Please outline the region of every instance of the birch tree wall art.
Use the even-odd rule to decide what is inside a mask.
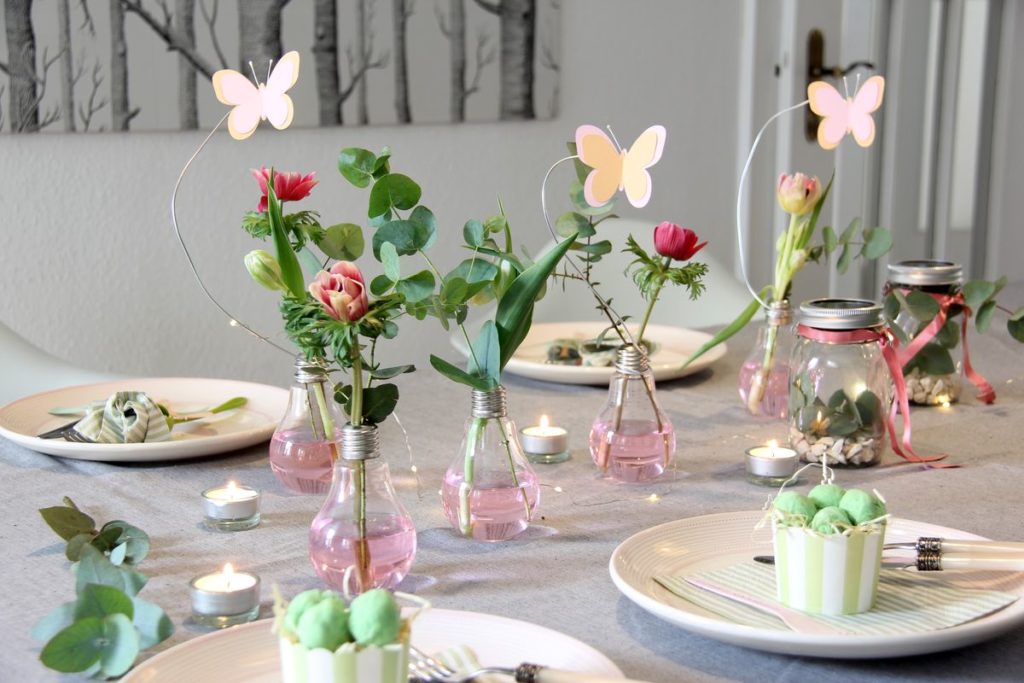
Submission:
[[[296,103],[295,126],[381,125],[551,118],[557,114],[559,85],[560,0],[2,0],[0,41],[0,132],[15,133],[207,129],[218,120],[224,111],[204,82],[217,70],[230,67],[265,82],[272,61],[291,49],[301,52],[303,69],[298,83],[289,93]]]

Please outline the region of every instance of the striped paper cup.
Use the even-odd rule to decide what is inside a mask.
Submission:
[[[323,648],[309,649],[282,637],[279,642],[282,677],[284,683],[408,683],[409,667],[409,641],[396,643],[380,647],[375,646],[359,647],[352,643],[346,643],[333,652]]]
[[[823,535],[807,528],[774,526],[774,545],[778,601],[787,606],[810,613],[829,615],[850,614],[865,612],[871,609],[876,599],[885,525],[881,524],[862,530],[858,527],[845,534]]]

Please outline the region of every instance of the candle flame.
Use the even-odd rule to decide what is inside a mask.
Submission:
[[[226,563],[223,568],[223,574],[229,579],[234,573],[234,569],[231,563]]]
[[[238,488],[237,484],[233,480],[229,480],[226,486],[227,493],[229,498],[234,498],[237,496]]]
[[[545,414],[540,417],[539,425],[541,428],[545,428],[549,427],[550,423],[548,416]]]

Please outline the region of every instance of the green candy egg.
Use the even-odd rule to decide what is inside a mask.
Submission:
[[[817,509],[813,501],[806,497],[793,491],[787,491],[778,495],[774,501],[774,508],[794,516],[802,516],[804,525],[810,523],[816,513]]]
[[[821,484],[816,486],[809,492],[808,496],[816,505],[820,509],[830,507],[838,507],[840,502],[846,491],[840,486],[833,484]]]
[[[293,635],[297,631],[299,619],[306,610],[319,602],[324,598],[332,595],[331,591],[324,591],[314,589],[303,592],[294,597],[288,605],[285,617],[284,625]]]
[[[358,644],[364,646],[371,645],[382,646],[394,643],[397,639],[401,624],[400,608],[389,591],[382,589],[373,589],[358,596],[351,602],[348,626],[352,635]]]
[[[300,643],[308,649],[322,648],[332,651],[351,639],[348,626],[348,616],[344,602],[339,597],[331,595],[305,609],[298,621],[296,632]]]
[[[828,506],[823,508],[816,513],[811,523],[811,528],[815,531],[828,535],[840,533],[852,524],[850,517],[845,511],[838,507],[832,506]]]
[[[881,517],[886,514],[886,505],[872,494],[859,489],[853,489],[846,492],[840,502],[839,507],[846,512],[855,524],[859,525]]]

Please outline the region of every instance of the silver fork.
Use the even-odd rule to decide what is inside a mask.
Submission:
[[[80,418],[67,424],[44,433],[39,434],[36,438],[49,439],[62,438],[70,442],[81,443],[95,443],[94,441],[76,431],[74,427],[80,420]]]
[[[514,668],[500,667],[485,667],[461,677],[452,669],[436,659],[411,646],[410,683],[471,683],[484,675],[494,673],[512,677],[517,683],[630,683],[626,679],[618,678],[614,679],[602,676],[558,670],[535,664],[523,663]],[[632,683],[644,683],[639,680]]]

